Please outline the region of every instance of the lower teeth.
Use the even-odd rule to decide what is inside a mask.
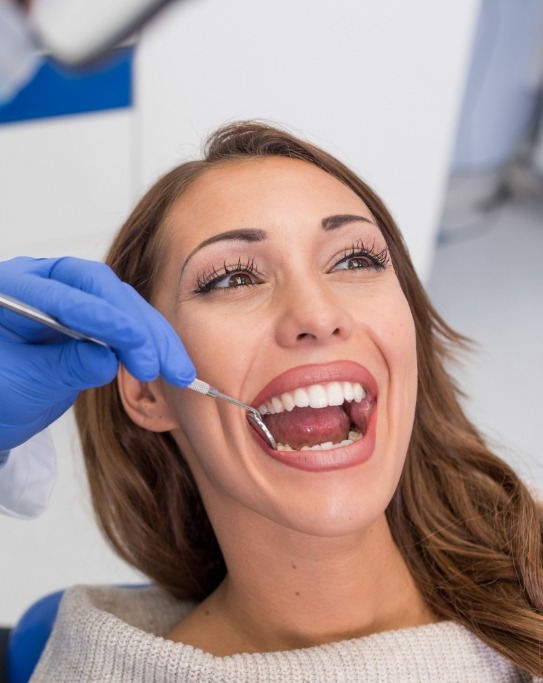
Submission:
[[[286,444],[277,443],[276,451],[308,451],[331,450],[347,446],[362,438],[362,434],[356,430],[351,430],[349,433],[347,438],[338,443],[326,442],[312,446],[304,446],[300,449],[293,449],[290,445]]]

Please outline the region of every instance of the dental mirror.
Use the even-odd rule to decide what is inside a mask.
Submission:
[[[258,410],[252,407],[224,394],[213,388],[208,384],[196,378],[187,388],[212,397],[221,399],[243,408],[246,412],[247,419],[251,422],[261,436],[267,441],[271,448],[275,450],[277,446],[274,438],[264,423],[261,415]]]

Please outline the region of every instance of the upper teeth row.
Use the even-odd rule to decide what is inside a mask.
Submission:
[[[360,383],[344,381],[346,382],[334,382],[323,384],[316,384],[296,389],[292,392],[286,392],[272,398],[257,409],[262,415],[279,413],[285,411],[290,411],[297,407],[321,408],[341,405],[346,401],[362,402],[366,395],[366,390]]]

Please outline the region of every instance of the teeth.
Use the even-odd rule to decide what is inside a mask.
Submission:
[[[345,400],[351,402],[354,398],[354,388],[351,382],[343,382],[342,385],[343,394],[345,398]]]
[[[290,411],[296,406],[294,399],[289,393],[285,393],[281,395],[281,401],[285,409],[285,410]]]
[[[332,450],[350,445],[361,438],[363,437],[360,432],[352,430],[350,431],[347,439],[345,439],[338,443],[326,442],[309,447],[310,446],[304,446],[298,450],[302,451]],[[298,451],[287,444],[277,443],[277,447],[276,450],[281,451],[288,451],[293,452]]]
[[[317,409],[332,406],[342,405],[345,401],[349,402],[354,401],[360,403],[366,396],[366,390],[360,383],[343,381],[345,382],[334,382],[323,384],[317,384],[302,388],[298,388],[291,392],[286,392],[273,398],[257,408],[262,415],[280,413],[286,411],[291,411],[296,407],[309,407]]]
[[[316,409],[327,407],[328,403],[328,399],[326,390],[324,386],[319,384],[311,386],[307,388],[307,392],[309,397],[309,407]]]
[[[337,406],[342,405],[346,398],[344,394],[343,387],[339,382],[334,382],[327,385],[326,390],[328,402],[328,405],[333,406]]]
[[[281,399],[278,397],[273,397],[271,400],[273,411],[274,413],[283,412],[284,408]]]
[[[296,407],[309,407],[309,397],[308,393],[306,389],[299,388],[295,390],[293,397],[293,401]]]

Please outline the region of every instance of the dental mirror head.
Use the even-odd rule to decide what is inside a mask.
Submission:
[[[248,421],[252,424],[263,439],[269,444],[271,448],[275,450],[277,446],[275,439],[264,423],[258,410],[254,408],[220,392],[205,382],[196,378],[193,382],[186,387],[187,388],[202,394],[221,399],[245,409]]]
[[[268,443],[272,449],[276,450],[277,446],[276,441],[267,427],[264,423],[260,414],[256,409],[252,409],[251,411],[247,411],[247,418],[255,427],[259,433]]]

